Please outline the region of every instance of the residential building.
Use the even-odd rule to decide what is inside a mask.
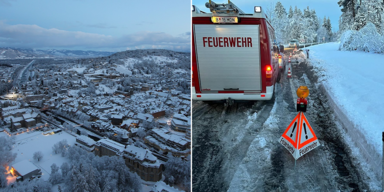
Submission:
[[[176,131],[186,132],[187,130],[190,126],[190,119],[183,115],[179,114],[175,114],[171,122],[171,128]]]
[[[96,142],[92,139],[86,136],[82,135],[76,137],[76,141],[75,145],[76,145],[90,152],[92,152],[94,150]]]
[[[162,173],[164,166],[164,165],[160,163],[154,155],[147,149],[140,148],[132,145],[127,145],[125,151],[124,149],[124,154],[125,162],[128,167],[131,171],[135,171],[141,178],[142,179],[146,181],[160,181],[162,177]]]

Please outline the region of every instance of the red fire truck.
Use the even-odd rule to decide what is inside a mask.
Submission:
[[[275,40],[274,30],[267,17],[262,11],[260,6],[254,6],[254,13],[246,14],[230,1],[226,4],[219,4],[209,1],[205,6],[210,9],[211,13],[205,13],[192,5],[192,99],[197,100],[209,101],[218,100],[269,100],[273,97],[275,83],[280,80],[280,73],[277,55],[273,48],[273,44]]]

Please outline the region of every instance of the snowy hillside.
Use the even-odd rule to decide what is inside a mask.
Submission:
[[[17,59],[38,58],[70,58],[97,57],[108,56],[112,54],[114,53],[112,52],[93,51],[71,50],[57,50],[53,49],[45,50],[30,49],[8,48],[0,48],[0,59]]]
[[[139,68],[143,67],[145,68],[141,69],[145,71],[150,70],[152,64],[159,65],[170,65],[176,72],[184,73],[188,71],[190,60],[190,53],[186,52],[176,52],[168,50],[156,49],[150,49],[146,50],[129,50],[121,52],[116,53],[107,57],[101,57],[89,59],[82,59],[78,62],[84,64],[94,63],[98,63],[104,65],[114,64],[114,68],[117,72],[128,75],[132,75],[133,69],[139,67]],[[182,71],[178,71],[179,68]]]

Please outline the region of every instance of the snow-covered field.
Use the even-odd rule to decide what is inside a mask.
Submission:
[[[384,76],[382,73],[384,70],[383,60],[384,62],[384,55],[359,52],[338,51],[339,43],[329,43],[327,44],[317,45],[310,48],[310,61],[312,65],[320,69],[321,79],[332,94],[335,100],[347,116],[360,130],[370,144],[373,145],[378,154],[382,154],[381,143],[381,134],[384,130],[383,124],[384,124],[383,112],[384,104],[382,97],[384,94]]]
[[[123,64],[127,67],[133,67],[134,64],[139,62],[139,60],[135,58],[129,58],[125,59],[120,59],[125,63]]]
[[[74,68],[66,70],[68,71],[75,71],[79,74],[82,74],[83,72],[86,68],[87,67],[82,67],[78,68]]]
[[[132,71],[130,71],[127,67],[120,65],[118,65],[115,69],[119,72],[129,75],[132,75]]]
[[[25,133],[18,135],[14,136],[16,142],[13,147],[12,152],[17,153],[17,158],[13,161],[11,165],[22,161],[27,160],[31,162],[41,169],[43,174],[41,179],[48,180],[51,170],[50,166],[54,163],[59,167],[65,162],[70,162],[66,157],[62,157],[61,154],[53,154],[52,149],[53,145],[65,139],[66,139],[68,144],[72,146],[75,142],[76,138],[69,134],[65,132],[61,132],[57,134],[44,136],[41,131],[34,131],[36,132]],[[38,151],[41,151],[43,154],[43,158],[38,162],[33,159],[33,154]]]
[[[163,56],[145,56],[140,59],[132,58],[122,59],[123,63],[124,61],[124,66],[132,68],[135,63],[140,63],[144,60],[152,60],[157,64],[174,63],[175,63],[179,60]]]

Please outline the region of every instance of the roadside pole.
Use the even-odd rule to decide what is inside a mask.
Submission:
[[[383,146],[383,152],[382,167],[382,191],[384,191],[384,132],[382,132],[382,136]]]

